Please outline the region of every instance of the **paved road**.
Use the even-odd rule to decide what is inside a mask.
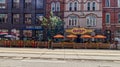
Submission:
[[[23,59],[13,59],[3,58],[5,59],[0,59],[0,67],[120,67],[120,61],[87,61],[83,60],[79,61],[75,61],[61,60],[49,60],[35,59],[27,59],[29,58]]]
[[[80,50],[72,49],[57,49],[53,50],[49,49],[34,49],[18,48],[0,48],[0,58],[6,57],[10,57],[8,58],[12,57],[24,59],[25,58],[40,59],[56,59],[65,60],[63,59],[68,60],[97,60],[101,61],[99,60],[105,61],[103,60],[108,61],[120,61],[120,51],[118,50],[82,50],[78,49]]]

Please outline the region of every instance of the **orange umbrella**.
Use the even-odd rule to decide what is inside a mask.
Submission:
[[[67,35],[67,38],[77,38],[77,36],[72,34],[71,35]]]
[[[103,35],[97,35],[93,37],[95,38],[99,38],[103,39],[107,37]]]
[[[81,38],[92,38],[92,36],[88,35],[82,35]]]
[[[55,38],[64,38],[64,36],[60,34],[58,34],[53,37]]]

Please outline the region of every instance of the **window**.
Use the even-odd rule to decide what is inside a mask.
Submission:
[[[56,5],[56,11],[60,11],[60,2],[57,2]]]
[[[118,7],[120,7],[120,0],[118,0]]]
[[[39,24],[40,24],[43,18],[43,14],[36,14],[36,23]]]
[[[90,27],[88,26],[92,27],[90,26],[96,26],[96,17],[93,15],[89,15],[91,16],[88,16],[86,20],[87,20],[87,26]]]
[[[5,2],[7,1],[5,0],[0,0],[0,9],[3,8],[3,9],[6,8]]]
[[[7,14],[0,14],[0,23],[7,23]]]
[[[96,6],[95,2],[93,2],[92,10],[95,11],[95,6]]]
[[[51,11],[53,11],[54,13],[55,9],[55,3],[53,1],[51,4]]]
[[[13,24],[21,23],[19,22],[20,16],[19,14],[18,14],[13,14]]]
[[[72,11],[72,3],[69,3],[69,11]]]
[[[20,0],[13,0],[13,8],[19,8],[19,6]]]
[[[36,0],[36,8],[38,9],[43,8],[43,0]]]
[[[105,0],[105,3],[106,7],[110,7],[110,0]]]
[[[120,23],[120,12],[118,15],[118,23]]]
[[[73,15],[74,16],[70,16],[69,19],[69,26],[76,26],[78,22],[78,17]]]
[[[25,14],[25,24],[31,24],[32,22],[31,14]]]
[[[90,2],[88,2],[87,5],[87,10],[90,11]]]
[[[31,1],[31,0],[25,0],[24,8],[31,8],[31,4],[32,6]]]
[[[32,30],[23,30],[23,33],[24,37],[32,37]]]
[[[109,25],[110,21],[110,14],[108,13],[106,13],[106,23],[108,23]]]
[[[78,3],[76,1],[74,4],[74,11],[78,11],[77,10]]]

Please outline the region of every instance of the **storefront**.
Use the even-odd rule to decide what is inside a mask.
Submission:
[[[91,35],[93,31],[92,29],[80,28],[72,28],[70,29],[66,29],[65,33],[67,33],[64,35],[73,34],[79,36],[74,40],[79,43],[79,42],[83,42],[83,39],[80,38],[81,35],[87,34]]]
[[[22,29],[23,31],[23,40],[42,40],[43,38],[43,30],[41,26],[27,26],[27,27]]]

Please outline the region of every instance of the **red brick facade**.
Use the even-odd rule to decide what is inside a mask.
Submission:
[[[118,0],[110,0],[110,7],[106,7],[105,4],[106,6],[105,1],[107,0],[102,0],[103,8],[103,21],[102,19],[103,25],[102,23],[103,27],[103,31],[108,30],[112,31],[111,32],[111,40],[114,40],[114,37],[118,36],[116,35],[116,31],[120,29],[120,23],[118,23],[118,15],[120,12],[120,7],[118,7]],[[110,24],[106,24],[106,13],[109,13],[110,15]]]
[[[64,0],[46,0],[46,17],[49,17],[51,10],[51,4],[52,2],[57,3],[55,2],[60,2],[60,11],[56,11],[55,10],[54,15],[59,16],[63,21],[64,15]]]

